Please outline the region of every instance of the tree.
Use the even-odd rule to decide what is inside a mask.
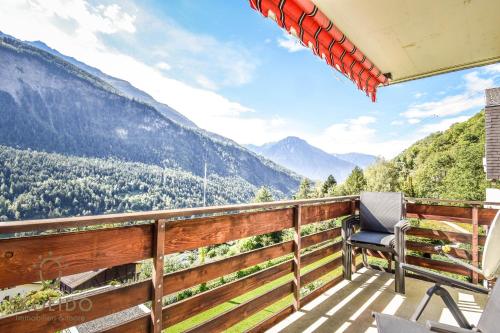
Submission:
[[[370,191],[381,192],[391,192],[399,190],[399,186],[398,182],[399,174],[398,170],[394,162],[382,159],[378,159],[377,161],[366,169],[364,174],[366,179],[366,189]]]
[[[366,180],[363,173],[362,169],[356,166],[346,180],[342,185],[342,195],[357,195],[366,188]]]
[[[255,197],[253,201],[256,203],[266,202],[270,202],[274,200],[272,195],[268,188],[264,186],[260,187],[262,188],[259,188],[255,195]]]
[[[337,182],[333,175],[329,175],[326,180],[322,185],[321,190],[322,195],[324,196],[330,193],[334,193],[333,192],[334,187],[337,185]]]
[[[312,189],[312,184],[310,180],[306,178],[304,178],[301,182],[299,186],[298,192],[294,195],[294,199],[298,200],[299,199],[305,199],[314,198],[315,196],[315,192],[313,188]]]

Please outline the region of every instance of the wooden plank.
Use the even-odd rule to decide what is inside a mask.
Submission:
[[[458,265],[451,263],[442,261],[412,256],[406,256],[406,260],[408,264],[410,264],[436,270],[441,271],[457,274],[468,276],[470,275],[470,270]]]
[[[319,260],[338,252],[342,249],[342,241],[338,241],[332,245],[325,246],[318,249],[310,252],[302,256],[301,261],[301,267],[304,267]]]
[[[97,269],[111,267],[145,259],[152,257],[152,224],[135,226],[70,233],[51,235],[0,240],[0,288],[10,287],[35,281],[46,280]]]
[[[151,282],[148,280],[128,285],[117,287],[109,287],[96,291],[81,293],[46,307],[21,312],[0,318],[0,332],[53,332],[57,331],[117,312],[121,311],[146,302],[150,299],[151,287]],[[27,318],[37,318],[37,320],[19,320],[24,317]],[[146,320],[149,325],[149,313]]]
[[[302,304],[305,305],[309,303],[319,296],[339,283],[344,280],[342,274],[338,276],[329,281],[320,287],[314,290],[310,293],[302,298]]]
[[[305,286],[310,283],[316,280],[324,275],[341,266],[342,261],[342,257],[339,257],[329,261],[323,265],[318,267],[313,270],[310,271],[302,276],[302,284]]]
[[[298,205],[294,207],[293,222],[294,226],[293,233],[294,246],[293,265],[293,289],[294,299],[293,303],[295,312],[300,309],[300,300],[301,278],[300,274],[301,264],[301,219],[302,216],[301,211],[301,207],[302,206]]]
[[[276,210],[262,211],[239,214],[234,214],[185,220],[171,221],[167,223],[166,230],[169,240],[165,245],[165,254],[180,252],[210,245],[214,245],[251,236],[260,235],[293,227],[293,208],[285,208]]]
[[[341,196],[337,197],[332,197],[316,199],[292,200],[268,202],[262,203],[240,204],[206,207],[189,208],[141,212],[112,214],[108,214],[92,216],[85,216],[58,218],[49,219],[0,222],[0,234],[6,234],[20,232],[52,230],[88,226],[128,222],[178,218],[220,213],[269,208],[277,208],[296,205],[296,204],[307,205],[322,203],[332,203],[359,198],[359,196]]]
[[[245,332],[246,333],[259,333],[267,331],[269,329],[278,323],[285,319],[294,312],[294,307],[293,305],[289,305],[283,309],[271,316],[271,317],[267,318]]]
[[[164,276],[164,296],[217,278],[282,256],[293,252],[293,241],[288,241],[237,255],[195,267],[168,274]],[[335,238],[340,235],[340,228],[333,228],[310,235],[302,237],[302,244],[307,247],[321,243]],[[311,263],[328,254],[316,252],[316,258],[312,261],[308,261],[307,256],[301,260]],[[339,244],[333,246],[334,250]]]
[[[472,234],[461,233],[457,232],[446,231],[436,230],[426,228],[412,227],[407,233],[407,235],[421,237],[438,240],[441,240],[458,243],[472,243]],[[480,235],[478,238],[479,245],[484,245],[486,237]]]
[[[207,310],[215,306],[232,299],[265,284],[292,272],[293,272],[293,261],[289,260],[285,262],[250,275],[246,277],[194,296],[176,303],[169,305],[163,309],[163,315],[164,325],[170,326],[187,319],[196,314]],[[326,246],[306,254],[302,256],[301,261],[302,267],[330,255],[338,251],[342,247],[339,241],[335,247],[330,246]]]
[[[406,240],[406,249],[431,254],[437,254],[440,252],[435,250],[435,245],[427,243],[412,241]],[[458,249],[452,248],[449,254],[455,257],[466,260],[471,260],[472,256],[470,252],[464,249]]]
[[[272,267],[255,273],[246,277],[205,292],[201,293],[189,298],[167,306],[163,308],[163,318],[164,328],[173,325],[222,303],[230,300],[245,293],[292,272],[293,269],[291,260]]]
[[[341,229],[340,227],[336,227],[327,230],[306,236],[302,237],[302,241],[301,242],[302,248],[306,248],[326,241],[330,241],[335,239],[336,238],[341,236]]]
[[[472,240],[471,244],[472,260],[472,265],[479,268],[479,211],[477,206],[472,206]],[[471,277],[472,283],[478,284],[478,273],[474,271],[471,271]]]
[[[435,220],[465,223],[472,223],[472,212],[471,208],[467,207],[444,206],[434,205],[427,205],[421,204],[407,203],[406,207],[407,211],[407,217],[414,218]]]
[[[155,221],[153,232],[153,259],[152,276],[151,283],[152,281],[151,306],[151,318],[150,333],[161,333],[162,327],[162,317],[163,281],[164,259],[165,237],[165,220]]]
[[[349,215],[351,210],[350,205],[350,201],[341,202],[313,205],[307,206],[303,206],[301,215],[302,225],[324,221],[328,220],[345,215]]]
[[[491,225],[498,211],[497,209],[485,208],[479,208],[478,221],[480,225]]]
[[[244,318],[246,318],[274,303],[293,292],[293,282],[288,282],[262,295],[256,297],[214,318],[185,332],[198,332],[203,333],[220,332],[236,324]]]

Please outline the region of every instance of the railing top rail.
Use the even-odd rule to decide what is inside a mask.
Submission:
[[[344,196],[315,199],[293,200],[278,201],[262,203],[240,204],[206,207],[189,208],[153,211],[112,214],[107,214],[91,216],[84,216],[33,220],[29,220],[6,222],[0,222],[0,234],[34,231],[41,231],[57,229],[80,227],[104,224],[120,223],[134,221],[169,219],[199,215],[221,213],[235,211],[242,211],[266,208],[276,208],[297,205],[310,205],[322,203],[345,201],[359,198],[358,194],[351,196]]]
[[[478,205],[482,206],[487,205],[499,205],[500,207],[500,202],[475,201],[467,200],[446,199],[426,198],[421,198],[405,197],[405,199],[409,202],[427,202],[448,203],[453,203],[471,205]]]

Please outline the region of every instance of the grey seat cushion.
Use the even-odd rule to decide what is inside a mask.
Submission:
[[[427,333],[432,332],[421,324],[404,319],[395,316],[377,313],[376,312],[375,316],[377,327],[379,333]]]
[[[349,239],[352,242],[361,243],[365,243],[377,245],[381,245],[387,247],[394,247],[395,241],[395,235],[388,233],[373,232],[367,231],[361,231],[352,235]]]
[[[400,192],[362,192],[360,196],[360,230],[390,233],[394,233],[394,226],[403,218],[404,210],[403,194]]]

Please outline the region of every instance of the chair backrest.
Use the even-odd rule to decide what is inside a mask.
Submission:
[[[402,192],[362,192],[360,196],[360,224],[361,230],[368,231],[390,233],[394,233],[394,226],[404,217],[404,198]]]
[[[483,253],[481,270],[483,271],[483,274],[488,281],[496,277],[500,274],[500,209],[496,215],[492,223],[489,228],[489,230],[485,244]]]

